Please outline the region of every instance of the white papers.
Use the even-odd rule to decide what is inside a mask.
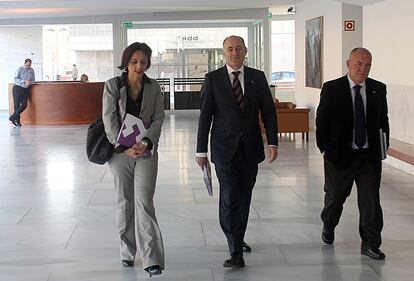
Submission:
[[[379,129],[380,146],[381,152],[381,159],[383,160],[387,158],[387,137],[386,132],[385,132],[381,129]]]
[[[212,182],[211,175],[211,166],[208,160],[207,159],[206,165],[204,165],[202,169],[203,173],[203,180],[205,184],[207,190],[210,197],[213,196]]]

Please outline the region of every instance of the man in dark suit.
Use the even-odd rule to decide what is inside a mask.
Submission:
[[[365,48],[355,48],[351,52],[347,62],[348,74],[338,79],[326,82],[323,86],[317,111],[316,124],[316,135],[318,147],[324,156],[325,182],[325,195],[324,206],[321,216],[323,222],[322,239],[326,244],[332,244],[334,240],[334,228],[338,224],[346,198],[350,195],[354,180],[357,186],[358,206],[360,214],[359,229],[361,240],[361,253],[371,258],[383,260],[385,255],[379,248],[381,244],[381,231],[383,227],[383,219],[379,192],[382,166],[381,141],[380,130],[386,133],[385,146],[389,146],[389,126],[385,84],[375,80],[368,78],[372,59],[372,54]]]
[[[258,170],[258,163],[265,159],[263,141],[259,124],[259,111],[266,130],[269,158],[269,164],[277,158],[277,123],[274,104],[266,78],[263,72],[243,65],[247,51],[243,38],[236,36],[231,36],[224,39],[223,46],[226,66],[206,74],[205,81],[201,94],[201,109],[198,126],[197,147],[196,161],[201,168],[208,164],[207,151],[209,134],[211,129],[211,159],[215,167],[220,186],[219,211],[220,225],[227,239],[231,258],[225,261],[223,267],[237,268],[244,267],[243,251],[250,253],[251,249],[244,241],[244,237],[247,226],[252,192],[255,183]]]

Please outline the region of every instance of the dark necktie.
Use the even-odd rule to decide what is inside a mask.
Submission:
[[[242,109],[244,100],[244,98],[240,81],[238,78],[238,76],[240,73],[240,71],[235,71],[231,73],[234,75],[233,83],[232,88],[233,86],[233,92],[236,100],[240,108],[241,109]]]
[[[366,125],[364,107],[363,101],[360,92],[361,85],[356,85],[353,87],[355,91],[354,110],[355,111],[354,116],[355,139],[355,143],[358,148],[362,149],[366,142]]]

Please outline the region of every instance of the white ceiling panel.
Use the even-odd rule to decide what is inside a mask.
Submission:
[[[0,19],[16,18],[41,18],[94,15],[108,15],[159,12],[180,11],[196,11],[215,10],[236,9],[259,8],[264,8],[282,5],[294,5],[303,0],[202,0],[204,1],[196,0],[83,0],[16,0],[10,1],[0,0]],[[364,0],[360,1],[354,0],[335,0],[337,1],[360,5],[368,5],[382,0]]]

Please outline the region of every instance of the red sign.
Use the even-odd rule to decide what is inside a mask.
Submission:
[[[354,31],[355,29],[355,21],[347,20],[345,21],[344,22],[344,30],[347,31]]]

